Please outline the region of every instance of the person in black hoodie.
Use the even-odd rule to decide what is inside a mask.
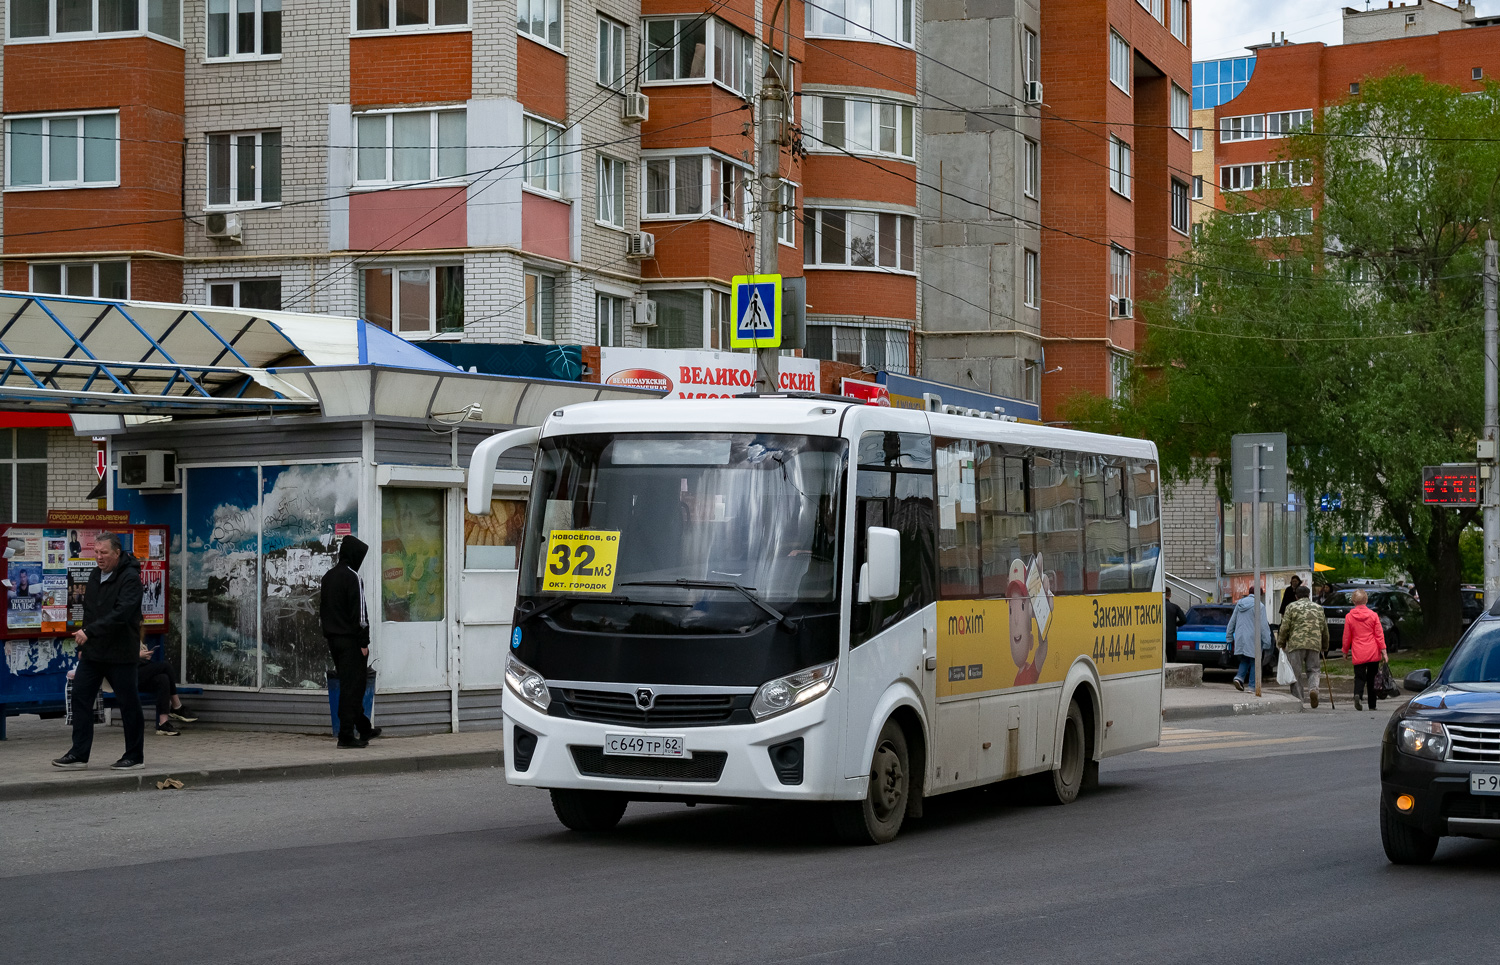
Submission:
[[[337,563],[324,574],[321,583],[320,614],[322,630],[327,640],[340,685],[338,711],[339,725],[338,746],[342,748],[361,748],[381,733],[363,713],[363,698],[366,687],[370,635],[363,583],[358,571],[368,552],[368,546],[354,536],[346,536],[340,543]]]
[[[125,755],[111,767],[120,771],[144,768],[144,722],[138,692],[138,650],[141,621],[142,585],[138,560],[124,549],[119,536],[104,533],[95,539],[96,568],[90,576],[84,594],[83,627],[72,635],[80,653],[73,684],[73,742],[69,752],[51,763],[60,768],[86,768],[93,740],[94,720],[91,708],[104,680],[108,680],[119,702],[126,745]]]

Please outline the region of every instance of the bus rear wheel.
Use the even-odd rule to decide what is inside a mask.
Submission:
[[[559,821],[570,830],[589,833],[598,833],[610,831],[620,822],[629,801],[623,796],[609,792],[559,789],[552,789],[550,793],[552,806]]]
[[[839,839],[848,844],[886,844],[897,836],[904,819],[912,786],[907,743],[903,729],[895,720],[887,720],[882,728],[872,757],[868,790],[865,798],[857,802],[840,802],[833,806],[834,829]]]
[[[1037,776],[1037,789],[1043,803],[1055,805],[1065,805],[1075,801],[1083,785],[1087,760],[1087,747],[1084,716],[1077,702],[1071,701],[1063,724],[1062,747],[1057,768]]]

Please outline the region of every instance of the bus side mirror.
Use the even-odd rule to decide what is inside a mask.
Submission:
[[[884,527],[870,527],[867,531],[867,561],[861,566],[858,602],[895,599],[900,593],[900,533],[896,530]]]

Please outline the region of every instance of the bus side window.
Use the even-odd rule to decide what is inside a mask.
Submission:
[[[1083,590],[1082,525],[1082,498],[1081,471],[1077,454],[1053,450],[1037,450],[1032,457],[1030,494],[1035,522],[1036,551],[1042,555],[1044,568],[1053,574],[1054,592],[1075,593]]]
[[[897,529],[901,535],[901,592],[894,600],[854,603],[850,646],[857,646],[889,626],[914,613],[935,599],[933,556],[934,537],[932,459],[931,439],[925,435],[887,432],[867,432],[860,440],[856,481],[856,540],[854,570],[856,577],[867,556],[866,534],[868,527],[878,525]]]
[[[1131,585],[1134,590],[1152,590],[1161,548],[1161,528],[1156,464],[1134,458],[1128,462],[1130,507],[1128,511],[1129,539],[1131,550]]]

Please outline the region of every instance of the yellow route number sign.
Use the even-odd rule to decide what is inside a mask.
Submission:
[[[615,580],[620,535],[620,531],[578,530],[553,530],[549,536],[542,592],[612,593]]]

